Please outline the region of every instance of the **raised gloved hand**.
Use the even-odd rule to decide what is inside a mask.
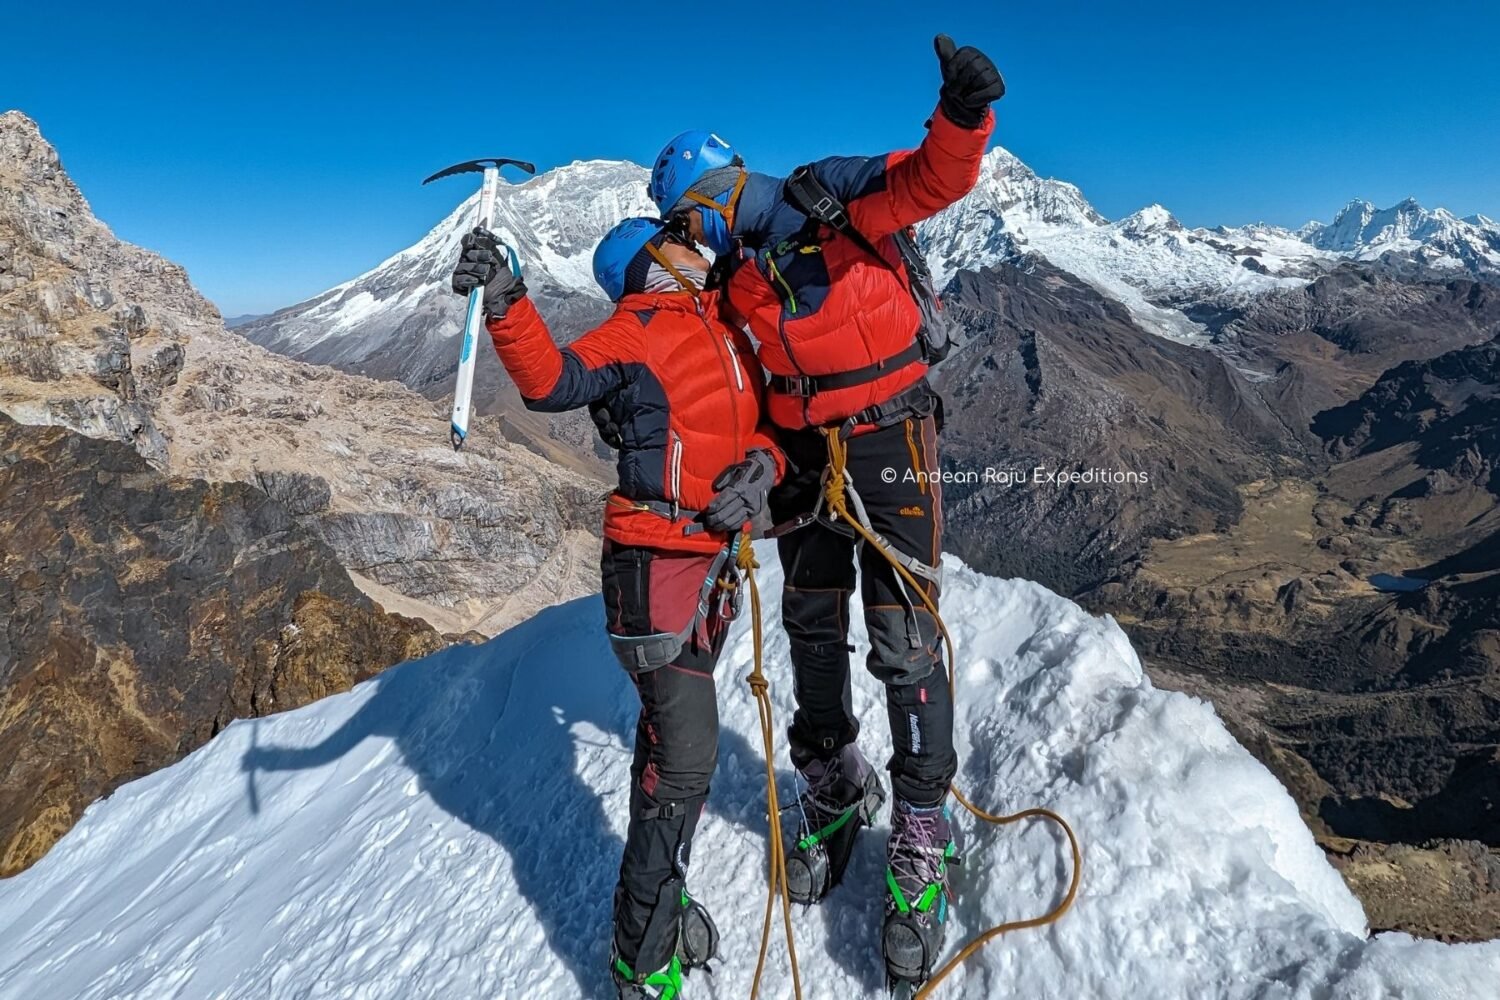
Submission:
[[[939,34],[933,42],[940,64],[943,83],[940,93],[939,108],[949,120],[963,129],[974,129],[983,124],[988,105],[1001,98],[1005,92],[1004,80],[992,61],[978,49],[971,46],[957,48],[950,36]]]
[[[455,293],[466,296],[476,287],[484,287],[483,305],[487,316],[499,318],[504,316],[510,305],[526,295],[527,290],[523,281],[512,272],[507,253],[502,250],[496,237],[488,231],[478,227],[463,237],[461,257],[452,275],[452,287]]]
[[[765,450],[757,449],[748,453],[746,459],[727,467],[711,484],[717,494],[701,513],[700,520],[710,530],[731,534],[738,531],[766,508],[767,496],[775,481],[776,467],[774,458]]]
[[[602,399],[590,405],[589,412],[601,440],[610,448],[614,450],[620,450],[623,446],[623,441],[621,428],[614,418],[608,406]]]

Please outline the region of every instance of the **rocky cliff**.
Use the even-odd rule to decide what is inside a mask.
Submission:
[[[427,623],[383,612],[353,585],[331,549],[299,526],[286,507],[250,485],[168,477],[123,443],[91,439],[61,428],[26,427],[0,414],[0,876],[14,874],[41,856],[93,801],[124,782],[168,765],[206,741],[232,720],[297,707],[368,678],[391,664],[433,651],[445,643]]]
[[[216,310],[194,290],[182,268],[115,238],[95,217],[33,121],[17,112],[0,115],[0,410],[23,422],[65,426],[91,436],[128,442],[153,465],[171,472],[250,484],[277,498],[383,601],[424,615],[449,632],[478,627],[494,632],[530,610],[595,588],[592,553],[602,485],[585,474],[570,472],[507,440],[522,435],[493,418],[479,421],[463,454],[446,447],[446,421],[431,402],[400,386],[284,359],[226,331]]]
[[[430,402],[406,388],[283,359],[229,332],[180,267],[118,240],[97,220],[32,121],[13,111],[0,117],[0,876],[18,871],[39,857],[94,799],[191,751],[232,720],[305,704],[444,644],[440,632],[497,631],[544,605],[584,593],[597,585],[592,564],[601,485],[506,441],[506,428],[493,418],[478,422],[463,454],[446,446],[446,421]]]

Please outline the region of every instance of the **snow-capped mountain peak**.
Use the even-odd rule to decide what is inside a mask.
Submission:
[[[1500,267],[1500,226],[1482,215],[1461,219],[1444,208],[1428,210],[1413,198],[1409,197],[1388,208],[1380,210],[1370,202],[1359,199],[1352,201],[1327,224],[1313,222],[1297,232],[1299,236],[1316,248],[1361,260],[1372,260],[1389,253],[1409,253],[1430,266],[1485,270]]]
[[[1166,232],[1183,232],[1185,227],[1162,205],[1154,203],[1112,224],[1116,231],[1126,235],[1138,236]]]
[[[1125,305],[1143,328],[1174,339],[1202,342],[1205,331],[1176,307],[1189,300],[1236,299],[1307,283],[1342,259],[1373,260],[1390,253],[1407,255],[1428,267],[1500,272],[1500,225],[1480,215],[1461,220],[1443,209],[1429,211],[1410,198],[1384,210],[1362,199],[1349,202],[1330,223],[1313,222],[1295,231],[1267,225],[1189,230],[1161,204],[1151,204],[1113,223],[1092,206],[1075,184],[1040,176],[1013,153],[998,145],[984,156],[978,181],[969,195],[917,228],[940,289],[961,269],[978,269],[1037,253]],[[442,377],[462,319],[461,302],[448,291],[448,279],[462,233],[471,227],[478,195],[472,195],[420,241],[370,271],[305,302],[252,322],[240,330],[255,342],[298,358],[392,376],[417,385]],[[608,310],[592,278],[591,251],[605,232],[623,217],[656,212],[646,195],[647,170],[631,162],[583,159],[500,189],[495,229],[518,249],[533,296],[561,335],[575,334]]]
[[[473,192],[417,243],[395,254],[371,270],[306,301],[254,321],[238,330],[254,342],[299,359],[357,369],[379,357],[378,372],[415,384],[456,357],[449,344],[460,334],[464,312],[462,300],[450,292],[449,280],[463,234],[477,223],[479,193]],[[583,160],[564,165],[519,183],[503,182],[498,190],[492,230],[517,250],[531,295],[560,318],[574,311],[589,319],[601,311],[603,301],[592,275],[592,251],[607,230],[626,217],[656,213],[646,194],[647,170],[633,163],[609,160]]]
[[[1031,238],[1054,231],[1103,226],[1109,221],[1092,206],[1074,184],[1041,177],[1007,149],[997,146],[985,155],[978,182],[972,191],[955,205],[919,226],[920,239],[940,288],[960,269],[988,265],[1013,254]]]

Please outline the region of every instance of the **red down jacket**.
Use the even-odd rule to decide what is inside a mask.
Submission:
[[[891,235],[939,212],[969,192],[977,180],[995,117],[991,111],[980,128],[968,130],[951,123],[939,110],[919,148],[875,157],[833,157],[811,163],[814,176],[846,205],[854,227],[899,269],[900,277],[846,237],[830,232],[813,251],[778,248],[802,229],[807,218],[784,200],[782,180],[750,172],[736,206],[732,233],[746,252],[736,261],[728,287],[729,302],[760,343],[759,359],[768,371],[781,376],[817,376],[856,370],[899,356],[914,344],[919,321]],[[771,389],[768,406],[771,419],[779,427],[796,428],[837,423],[871,405],[888,400],[924,377],[926,366],[919,358],[897,366],[870,382],[797,396]]]
[[[621,429],[622,445],[618,458],[619,485],[605,503],[604,535],[617,543],[677,552],[716,552],[727,541],[723,536],[703,531],[685,534],[693,518],[715,495],[711,484],[719,473],[754,449],[767,450],[776,460],[778,479],[785,469],[782,453],[762,424],[763,374],[746,335],[723,324],[716,293],[670,293],[623,296],[611,318],[560,351],[530,299],[522,298],[502,317],[486,324],[498,354],[530,409],[555,413],[603,400]],[[674,519],[665,507],[674,503],[682,509]]]

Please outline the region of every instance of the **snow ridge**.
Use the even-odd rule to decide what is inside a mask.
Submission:
[[[609,897],[621,844],[634,696],[606,645],[596,596],[552,608],[483,646],[457,646],[296,712],[232,725],[199,752],[96,803],[45,860],[0,888],[0,999],[189,997],[536,998],[605,997]],[[993,942],[942,988],[944,997],[1333,999],[1407,995],[1437,1000],[1491,996],[1500,973],[1500,943],[1456,947],[1389,934],[1367,940],[1362,910],[1321,855],[1283,788],[1227,734],[1208,704],[1152,688],[1121,629],[1032,583],[988,579],[947,558],[945,606],[959,649],[961,780],[981,803],[1001,811],[1046,803],[1075,823],[1086,853],[1081,898],[1058,926]],[[750,655],[746,621],[737,623],[719,673],[723,724],[721,761],[688,881],[725,931],[715,976],[689,979],[693,1000],[746,996],[759,934],[765,859],[763,790],[754,702],[743,683]],[[884,826],[860,841],[846,883],[820,906],[797,913],[798,946],[809,1000],[882,995],[877,953]],[[1044,912],[1067,883],[1067,846],[1049,825],[977,830],[964,818],[969,841],[949,948],[997,921]],[[770,631],[767,666],[780,723],[791,713],[786,639]],[[857,670],[856,709],[872,721],[884,715],[880,686]],[[791,994],[778,950],[765,996]],[[767,568],[761,581],[773,622],[779,573]],[[883,724],[861,736],[871,757],[882,758]],[[793,794],[782,748],[781,791]]]
[[[1379,210],[1370,202],[1356,199],[1348,204],[1330,224],[1310,223],[1298,232],[1305,241],[1318,248],[1362,260],[1374,260],[1388,253],[1411,253],[1431,266],[1459,269],[1482,270],[1500,268],[1500,225],[1481,215],[1460,219],[1442,207],[1429,211],[1409,197],[1389,209]]]

